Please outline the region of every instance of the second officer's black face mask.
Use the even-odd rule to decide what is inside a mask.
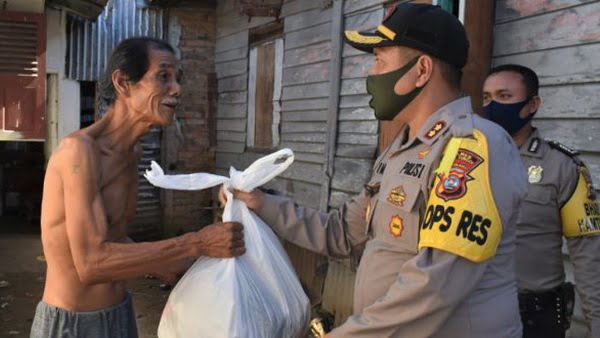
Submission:
[[[519,115],[522,110],[533,98],[529,98],[520,102],[509,104],[500,103],[492,100],[489,104],[483,107],[483,112],[485,117],[503,127],[510,135],[514,135],[516,133],[522,128],[532,119],[535,112],[530,114],[525,118],[521,118]]]
[[[417,62],[420,55],[411,60],[404,66],[394,71],[377,75],[369,75],[367,78],[367,92],[372,95],[369,105],[374,109],[376,118],[380,120],[393,120],[421,91],[423,87],[417,87],[407,94],[399,95],[395,93],[394,88],[396,84]]]

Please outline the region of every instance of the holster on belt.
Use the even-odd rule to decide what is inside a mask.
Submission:
[[[522,316],[526,316],[531,313],[538,312],[545,312],[549,314],[548,320],[557,320],[564,326],[565,330],[569,328],[573,313],[575,300],[574,286],[571,282],[566,282],[560,286],[551,290],[540,292],[519,292],[519,308]]]
[[[570,326],[570,323],[574,312],[575,302],[575,291],[574,286],[571,282],[566,282],[561,286],[561,290],[563,295],[565,315],[567,326],[566,325],[567,330]]]

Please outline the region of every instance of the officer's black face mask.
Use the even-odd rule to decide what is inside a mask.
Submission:
[[[507,104],[500,103],[492,100],[489,104],[483,107],[484,116],[488,119],[498,124],[506,130],[511,135],[513,135],[526,125],[533,117],[535,112],[530,114],[525,118],[521,118],[519,115],[521,111],[531,100],[531,98],[517,103]]]
[[[376,118],[380,120],[393,120],[421,91],[423,87],[417,87],[407,94],[399,95],[395,93],[394,88],[396,84],[417,62],[420,56],[417,56],[402,67],[394,71],[378,75],[369,75],[367,78],[367,92],[372,95],[369,105],[374,109]]]

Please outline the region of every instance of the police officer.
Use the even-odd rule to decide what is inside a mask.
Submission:
[[[508,134],[495,124],[472,114],[470,98],[461,96],[459,88],[461,71],[467,60],[468,43],[463,26],[455,17],[436,6],[421,4],[405,3],[391,9],[375,32],[345,31],[345,41],[354,47],[373,54],[375,59],[367,80],[367,90],[372,96],[371,104],[378,119],[402,121],[405,126],[393,142],[376,160],[371,178],[361,193],[336,210],[326,213],[295,205],[291,199],[255,191],[248,193],[234,191],[234,197],[243,201],[287,240],[313,251],[335,257],[349,257],[360,245],[367,243],[356,276],[353,315],[341,326],[328,333],[327,337],[387,337],[504,338],[521,336],[514,268],[514,250],[516,207],[526,191],[526,180],[517,150]]]
[[[483,86],[484,115],[509,131],[520,150],[520,155],[527,172],[529,182],[527,195],[520,207],[517,225],[517,250],[516,261],[520,308],[525,337],[565,337],[573,307],[574,295],[572,285],[566,284],[561,248],[565,236],[574,268],[578,291],[583,301],[583,308],[592,337],[600,337],[600,218],[591,179],[587,169],[574,151],[558,143],[542,139],[539,131],[532,126],[531,120],[540,106],[541,100],[538,94],[538,77],[531,69],[518,65],[503,65],[492,69]]]

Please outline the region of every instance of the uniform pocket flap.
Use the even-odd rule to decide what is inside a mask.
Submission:
[[[395,182],[381,187],[379,201],[395,207],[405,212],[410,212],[416,204],[420,191],[420,184],[417,182],[402,182],[402,180],[398,180]]]
[[[528,190],[527,194],[525,198],[526,201],[542,205],[545,205],[549,203],[552,197],[552,189],[548,187],[541,186],[535,185],[530,184]]]

